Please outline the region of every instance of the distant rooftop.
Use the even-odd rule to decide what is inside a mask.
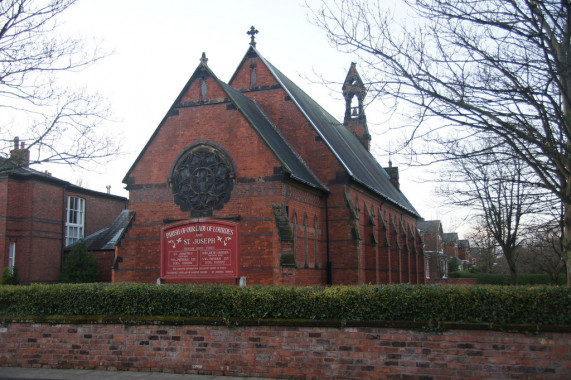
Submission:
[[[24,180],[32,179],[41,181],[47,183],[51,183],[58,186],[64,187],[68,190],[74,191],[80,193],[96,195],[101,197],[107,197],[124,200],[126,202],[127,198],[120,196],[81,187],[64,180],[54,177],[47,171],[43,172],[24,166],[19,165],[11,159],[0,157],[0,178],[7,177]]]
[[[435,234],[441,233],[442,231],[441,221],[439,220],[431,220],[429,221],[418,221],[417,224],[417,228],[420,232],[424,233]]]
[[[454,232],[455,233],[444,233],[443,236],[443,241],[446,243],[458,243],[459,237],[458,239],[458,234]]]
[[[458,242],[458,246],[459,248],[468,249],[470,248],[469,240],[459,240]]]

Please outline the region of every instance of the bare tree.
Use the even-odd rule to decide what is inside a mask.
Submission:
[[[80,38],[58,37],[58,16],[74,4],[77,0],[1,0],[0,5],[0,114],[2,121],[0,150],[7,151],[16,135],[31,153],[29,164],[45,162],[81,165],[90,161],[104,159],[116,153],[117,149],[112,140],[99,132],[99,127],[108,115],[108,107],[98,95],[89,93],[84,89],[62,85],[62,75],[88,67],[103,57],[96,46],[89,48]],[[8,160],[3,161],[0,171],[12,168],[19,163]]]
[[[548,275],[551,283],[555,285],[559,283],[559,275],[563,272],[564,268],[560,250],[561,246],[560,242],[561,236],[560,224],[552,221],[527,231],[527,235],[526,244],[522,247],[524,251],[520,254],[519,265],[523,270],[530,272],[542,272]]]
[[[517,284],[517,260],[520,252],[518,248],[522,242],[522,232],[532,224],[537,224],[545,204],[545,191],[534,186],[535,174],[519,159],[509,154],[502,154],[501,147],[495,146],[493,150],[484,146],[480,147],[474,146],[476,151],[469,151],[455,154],[454,161],[443,174],[446,185],[440,187],[439,195],[445,198],[448,203],[465,208],[471,208],[481,225],[494,240],[496,244],[500,249],[508,264],[513,284]]]
[[[370,92],[381,98],[395,100],[395,107],[405,104],[416,108],[416,125],[410,136],[462,146],[481,139],[492,139],[505,146],[537,175],[536,185],[545,188],[556,196],[564,207],[562,255],[567,265],[567,285],[571,284],[571,3],[565,0],[488,0],[484,1],[404,0],[399,10],[411,13],[406,25],[398,25],[390,12],[382,8],[381,1],[359,0],[322,1],[322,6],[313,12],[315,23],[323,29],[338,48],[358,55],[362,64],[368,67]]]
[[[466,237],[470,242],[470,255],[476,259],[476,268],[485,273],[492,273],[494,266],[498,264],[497,244],[491,235],[488,228],[481,223],[476,223]]]

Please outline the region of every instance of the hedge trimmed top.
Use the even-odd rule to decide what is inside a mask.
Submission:
[[[0,286],[0,313],[5,321],[12,317],[35,316],[39,317],[96,315],[105,316],[214,318],[252,320],[277,319],[331,320],[360,322],[385,321],[440,322],[554,325],[571,326],[571,289],[566,287],[500,287],[416,285],[348,286],[320,287],[245,287],[189,285],[113,284],[61,284],[57,285]]]

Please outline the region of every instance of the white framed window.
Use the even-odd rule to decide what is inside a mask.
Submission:
[[[429,259],[426,259],[425,262],[425,277],[426,279],[430,279],[430,270]]]
[[[15,264],[16,244],[15,242],[10,242],[9,249],[9,254],[8,267],[11,274],[15,273],[13,272]]]
[[[75,243],[80,240],[84,238],[84,227],[85,205],[85,200],[81,198],[73,196],[69,196],[67,200],[67,208],[66,231],[66,246]]]

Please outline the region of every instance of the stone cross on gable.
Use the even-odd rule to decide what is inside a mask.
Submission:
[[[201,57],[200,60],[201,64],[205,66],[207,65],[208,58],[206,58],[206,56],[204,52],[203,52]]]
[[[256,34],[260,32],[253,26],[251,26],[250,30],[246,33],[251,36],[251,40],[250,44],[253,48],[254,47],[256,46],[255,37]]]

